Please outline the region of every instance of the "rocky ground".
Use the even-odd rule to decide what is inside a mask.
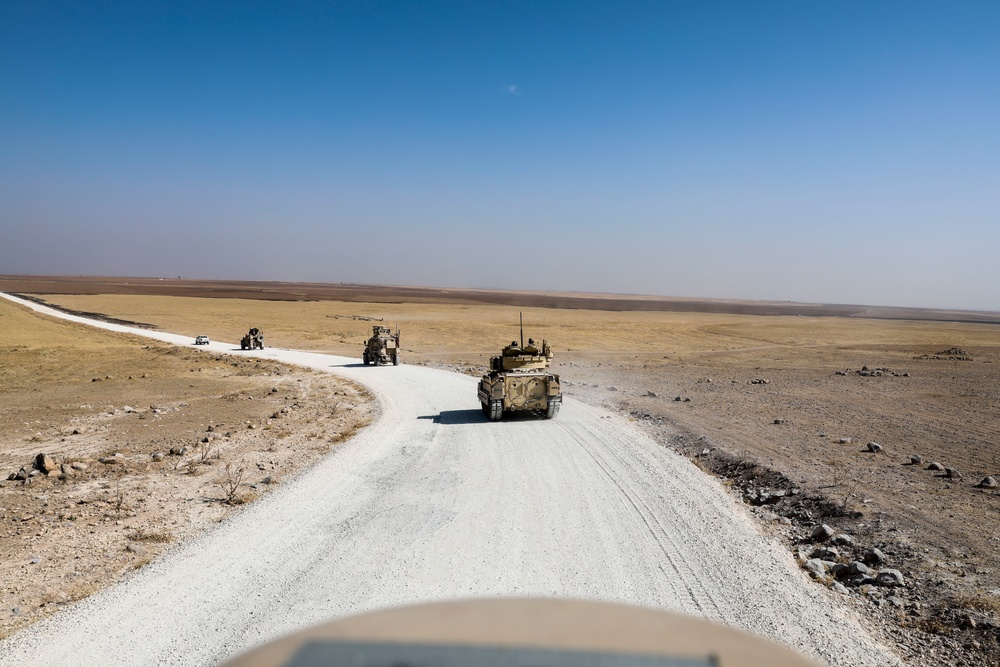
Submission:
[[[335,377],[245,357],[211,354],[48,322],[25,343],[0,349],[4,371],[0,405],[0,511],[0,636],[6,635],[104,587],[190,535],[206,529],[295,474],[374,418],[375,403],[363,388]],[[81,346],[64,346],[61,336],[66,327]],[[0,315],[19,317],[8,305]],[[60,330],[53,339],[46,335],[50,327]]]
[[[820,369],[777,362],[786,352],[759,352],[756,367],[720,362],[719,357],[655,362],[639,358],[567,358],[559,365],[571,396],[614,409],[636,421],[652,438],[688,456],[708,472],[721,478],[762,522],[764,529],[783,541],[812,578],[842,595],[914,665],[978,665],[1000,663],[1000,575],[996,558],[1000,496],[991,479],[1000,471],[993,411],[997,404],[1000,368],[992,354],[975,355],[945,350],[865,353],[869,365],[856,358]]]

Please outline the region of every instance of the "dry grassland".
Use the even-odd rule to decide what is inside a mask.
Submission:
[[[551,341],[568,395],[621,411],[658,441],[690,456],[748,500],[778,490],[797,489],[795,497],[752,509],[793,549],[806,542],[810,527],[822,521],[854,536],[860,545],[880,548],[908,580],[899,605],[882,596],[853,593],[845,598],[880,622],[914,664],[990,662],[999,656],[996,611],[1000,609],[1000,576],[995,555],[1000,539],[1000,493],[976,487],[983,476],[1000,474],[1000,327],[995,324],[818,317],[529,308],[441,300],[388,302],[332,301],[293,302],[158,296],[45,294],[43,299],[61,306],[152,324],[165,330],[235,342],[252,325],[264,329],[268,346],[307,349],[357,357],[371,329],[371,317],[401,329],[405,363],[429,364],[477,375],[500,346],[518,337],[517,314],[523,309],[526,335]],[[961,479],[924,469],[933,460],[961,471]],[[863,368],[888,370],[867,377],[859,373]],[[867,442],[879,442],[882,452],[869,453]],[[923,456],[923,465],[910,465],[911,454]],[[944,353],[958,347],[966,354]]]
[[[6,301],[0,301],[0,586],[0,636],[38,620],[66,604],[103,588],[130,570],[144,565],[163,549],[225,517],[236,505],[254,498],[324,453],[371,419],[373,408],[366,391],[346,381],[273,363],[203,353],[43,317]],[[9,473],[31,472],[34,458],[39,453],[49,454],[61,466],[50,475],[36,473],[27,482],[8,480]]]

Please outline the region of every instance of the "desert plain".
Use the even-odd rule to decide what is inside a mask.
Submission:
[[[400,327],[404,361],[478,375],[501,346],[519,337],[518,317],[523,315],[525,336],[550,341],[566,395],[611,409],[722,480],[760,521],[760,528],[805,562],[815,544],[810,532],[825,523],[854,543],[838,546],[845,561],[877,548],[906,581],[891,594],[872,586],[853,587],[832,599],[854,608],[910,664],[995,664],[1000,658],[1000,575],[996,555],[1000,534],[1000,491],[980,483],[1000,473],[1000,314],[834,306],[488,291],[135,279],[79,279],[0,276],[0,291],[30,296],[55,307],[233,343],[252,325],[264,329],[267,346],[358,356],[373,323]],[[377,417],[374,399],[360,385],[279,364],[179,348],[42,317],[0,301],[0,480],[25,468],[42,452],[59,460],[57,473],[0,485],[1,632],[10,633],[127,574],[286,479]],[[833,587],[834,578],[819,576],[814,585]]]

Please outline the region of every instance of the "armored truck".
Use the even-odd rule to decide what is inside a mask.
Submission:
[[[241,339],[241,349],[245,350],[250,349],[264,349],[264,334],[259,328],[255,327],[248,330],[250,331]]]
[[[549,344],[543,340],[540,347],[530,338],[524,345],[522,328],[522,344],[515,341],[503,348],[500,355],[491,358],[489,372],[483,375],[478,386],[478,394],[484,415],[491,421],[500,421],[505,414],[526,413],[549,419],[556,417],[562,402],[561,388],[559,376],[548,371],[553,356]]]
[[[363,353],[363,362],[365,366],[371,364],[376,366],[391,363],[398,366],[400,362],[400,336],[398,326],[394,334],[389,327],[378,325],[373,325],[373,335],[366,341]]]

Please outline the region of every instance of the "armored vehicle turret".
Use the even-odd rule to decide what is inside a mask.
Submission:
[[[483,375],[478,386],[478,394],[484,415],[492,421],[499,421],[506,413],[529,413],[549,419],[554,418],[561,407],[562,399],[559,376],[548,371],[553,355],[548,342],[543,340],[539,347],[530,337],[524,345],[522,327],[522,344],[515,341],[503,348],[501,354],[491,358],[489,372]]]
[[[400,338],[398,326],[394,334],[389,327],[378,325],[373,325],[373,335],[366,341],[363,353],[363,363],[367,365],[372,364],[376,366],[391,363],[398,366],[400,362]]]

